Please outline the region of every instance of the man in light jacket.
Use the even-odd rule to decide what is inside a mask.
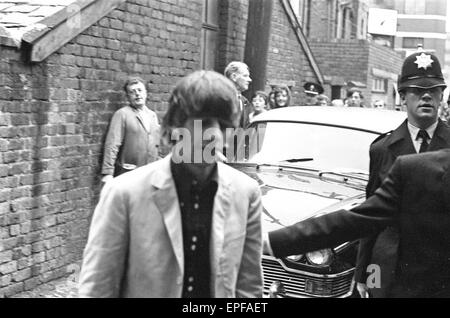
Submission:
[[[169,103],[169,107],[162,124],[163,135],[172,145],[172,153],[165,158],[115,178],[103,189],[99,203],[94,213],[81,271],[79,293],[80,297],[183,297],[187,298],[230,297],[262,297],[262,273],[261,194],[256,182],[240,172],[220,162],[225,129],[236,126],[239,113],[236,89],[230,81],[220,74],[210,71],[198,71],[182,79],[173,91]]]
[[[126,172],[154,161],[158,159],[159,139],[159,126],[156,113],[146,106],[147,93],[144,82],[140,77],[131,77],[126,81],[124,88],[130,105],[122,107],[114,113],[108,131],[104,148],[102,171],[103,176],[102,181],[106,182],[114,177]]]

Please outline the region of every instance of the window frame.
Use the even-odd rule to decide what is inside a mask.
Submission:
[[[219,34],[219,21],[220,17],[219,6],[219,0],[204,0],[203,5],[202,21],[201,40],[200,65],[202,69],[216,70],[217,66],[217,50]],[[212,10],[216,10],[216,14],[212,14]]]

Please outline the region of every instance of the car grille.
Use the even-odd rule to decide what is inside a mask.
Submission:
[[[288,272],[281,264],[279,260],[265,257],[263,257],[262,266],[263,264],[264,280],[264,292],[267,296],[271,284],[278,281],[283,284],[287,297],[347,297],[351,292],[351,282],[354,270],[352,269],[339,274],[329,275],[324,275],[310,274],[293,269],[294,270]]]

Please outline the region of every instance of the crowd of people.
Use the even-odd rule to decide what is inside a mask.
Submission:
[[[251,80],[249,67],[241,62],[231,62],[222,75],[212,71],[197,71],[181,79],[170,96],[168,109],[160,125],[156,119],[156,114],[146,106],[146,89],[143,79],[133,78],[126,82],[124,88],[130,104],[114,113],[107,135],[102,172],[104,184],[98,204],[94,212],[81,269],[79,295],[85,297],[262,297],[263,281],[261,260],[263,251],[278,257],[302,253],[336,245],[352,239],[361,238],[355,276],[356,286],[361,296],[396,297],[450,297],[450,155],[450,127],[437,116],[445,86],[439,62],[433,54],[418,52],[405,59],[398,83],[401,100],[407,111],[407,120],[396,129],[377,138],[370,147],[370,176],[366,190],[367,201],[349,211],[341,210],[262,235],[262,196],[256,181],[223,163],[221,156],[226,129],[246,126],[255,115],[265,111],[290,105],[291,93],[288,86],[277,86],[268,94],[262,91],[255,92],[250,102],[242,95],[249,87]],[[367,265],[375,263],[382,267],[383,285],[377,291],[369,291],[365,280]],[[328,104],[329,100],[323,93],[323,88],[315,83],[306,83],[304,88],[310,104]],[[348,107],[364,107],[362,92],[354,89],[347,92]],[[208,160],[202,155],[196,157],[198,147],[203,155],[212,142],[214,147],[214,160]],[[171,146],[169,155],[160,159],[159,141]],[[210,139],[198,141],[195,136],[199,129],[203,137],[207,132]],[[186,146],[180,151],[178,144]]]

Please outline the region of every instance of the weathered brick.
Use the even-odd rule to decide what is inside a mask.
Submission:
[[[40,282],[38,277],[35,277],[28,279],[24,281],[24,290],[26,291],[31,290],[35,288],[39,285]]]
[[[33,254],[33,261],[36,265],[37,264],[41,263],[45,261],[45,252],[39,252],[41,253]]]
[[[13,273],[13,272],[17,271],[17,261],[10,261],[12,262],[5,263],[0,265],[0,274],[6,275],[7,274]]]
[[[26,234],[30,232],[31,228],[31,223],[30,221],[26,221],[26,222],[21,223],[21,234]]]
[[[8,297],[14,295],[23,291],[24,285],[21,281],[20,283],[18,283],[12,284],[0,290],[0,294],[4,293],[2,294],[6,297]]]
[[[115,19],[110,19],[110,26],[112,29],[116,29],[121,30],[123,29],[123,25],[122,21]]]
[[[11,225],[10,228],[10,234],[11,236],[15,236],[20,235],[20,224],[14,224],[16,225]]]
[[[22,258],[18,260],[17,259],[18,265],[18,270],[21,270],[27,268],[31,268],[31,267],[33,264],[33,259],[30,257],[25,257],[27,258]]]
[[[10,250],[9,250],[0,253],[0,264],[7,263],[12,261],[13,252]]]
[[[16,272],[12,274],[12,280],[16,282],[20,282],[25,280],[31,277],[31,269],[29,268],[27,268]]]
[[[1,275],[0,278],[0,287],[2,287],[10,285],[12,280],[12,275]]]

